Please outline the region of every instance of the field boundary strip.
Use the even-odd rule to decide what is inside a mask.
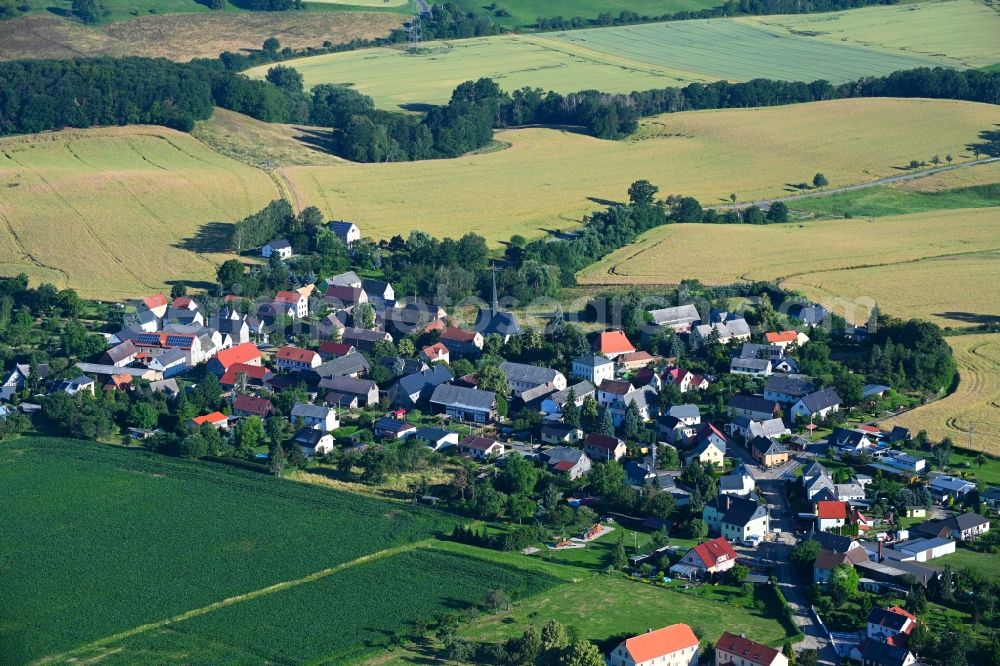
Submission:
[[[204,615],[237,604],[280,592],[325,578],[342,571],[378,560],[423,548],[432,549],[432,540],[426,539],[414,543],[398,546],[368,554],[352,560],[292,580],[279,582],[266,587],[230,597],[199,608],[183,612],[165,619],[141,625],[91,642],[59,654],[44,657],[32,662],[36,666],[54,663],[107,646],[121,640],[162,628]]]

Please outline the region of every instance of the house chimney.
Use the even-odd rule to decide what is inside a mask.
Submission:
[[[884,558],[883,553],[883,541],[879,539],[878,544],[878,561],[879,563],[883,562]]]

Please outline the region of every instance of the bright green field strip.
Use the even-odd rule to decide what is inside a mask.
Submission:
[[[509,17],[492,16],[493,21],[504,26],[517,26],[534,25],[539,18],[550,18],[560,16],[564,18],[582,17],[586,19],[595,19],[602,13],[609,12],[616,17],[624,10],[634,12],[642,16],[657,17],[682,11],[694,11],[715,7],[722,3],[717,0],[499,0],[497,5],[509,13]],[[467,11],[482,12],[484,6],[491,3],[480,0],[452,0]]]
[[[410,632],[415,620],[433,621],[441,613],[470,609],[483,601],[490,589],[500,587],[515,599],[546,591],[558,583],[556,578],[446,551],[420,549],[348,569],[322,580],[225,608],[172,626],[163,632],[144,634],[106,647],[113,653],[102,664],[163,663],[214,664],[233,661],[264,663],[346,663],[384,647],[395,631]]]
[[[789,635],[778,620],[768,612],[769,603],[762,612],[735,607],[616,576],[594,575],[576,583],[565,584],[518,604],[511,613],[485,617],[468,625],[461,633],[467,637],[495,642],[522,633],[527,626],[554,619],[568,625],[578,626],[589,640],[600,641],[623,634],[641,634],[651,627],[660,627],[679,622],[704,629],[704,638],[715,641],[724,630],[734,633],[743,633],[759,642],[779,645]]]
[[[622,92],[683,85],[692,81],[747,80],[758,77],[810,81],[821,78],[837,82],[904,69],[945,64],[944,58],[922,57],[790,34],[778,34],[772,28],[726,19],[671,22],[529,35],[512,35],[428,43],[418,55],[401,48],[376,48],[293,60],[286,63],[302,72],[307,87],[323,83],[348,84],[374,98],[378,107],[400,107],[412,103],[445,103],[457,83],[485,76],[495,79],[507,90],[528,86],[565,92],[587,89]],[[248,70],[249,76],[264,77],[267,66]]]
[[[918,192],[902,190],[891,186],[880,186],[790,202],[790,208],[797,211],[832,217],[841,217],[848,215],[855,217],[896,215],[938,210],[993,207],[1000,206],[1000,184],[996,185],[976,186],[941,192]]]
[[[768,27],[783,35],[809,35],[815,40],[838,44],[849,43],[886,51],[934,58],[951,65],[965,67],[981,67],[1000,62],[1000,13],[977,0],[933,0],[915,4],[872,7],[849,11],[789,16],[765,16],[740,18],[741,22]]]
[[[947,565],[951,566],[953,570],[970,569],[977,571],[987,578],[994,581],[1000,579],[1000,559],[998,555],[978,552],[964,548],[958,547],[955,553],[931,560],[928,564],[937,569],[942,569]]]
[[[154,622],[231,597],[304,576],[390,547],[420,540],[451,527],[448,519],[441,514],[204,463],[174,460],[136,450],[129,451],[72,440],[33,437],[0,446],[0,526],[0,642],[12,663],[22,663],[75,648],[146,623]]]

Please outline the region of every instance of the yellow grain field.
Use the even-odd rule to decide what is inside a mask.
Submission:
[[[929,159],[935,154],[953,154],[958,162],[972,157],[963,147],[976,141],[981,131],[1000,121],[1000,110],[995,106],[963,102],[926,100],[855,99],[760,109],[686,112],[646,119],[636,139],[614,142],[554,129],[521,129],[498,132],[496,138],[511,145],[509,149],[448,160],[385,164],[347,164],[323,167],[300,166],[281,169],[299,205],[316,205],[332,217],[354,220],[371,237],[384,238],[418,229],[440,236],[457,236],[472,230],[494,243],[518,233],[536,237],[546,230],[570,228],[607,200],[623,200],[629,183],[644,178],[659,186],[661,196],[671,193],[696,196],[705,204],[729,203],[730,192],[744,202],[787,193],[788,184],[809,181],[816,172],[823,172],[833,186],[867,182],[896,173],[912,159]]]
[[[934,212],[866,219],[841,219],[763,226],[729,225],[671,225],[648,232],[635,243],[612,254],[580,273],[578,280],[585,284],[671,284],[690,277],[708,284],[725,284],[743,280],[778,280],[784,286],[804,292],[854,321],[864,321],[873,302],[884,311],[900,317],[923,317],[945,326],[967,326],[1000,315],[1000,292],[996,286],[1000,277],[1000,208],[985,208]]]
[[[983,164],[941,173],[919,179],[898,183],[895,187],[904,190],[914,192],[938,192],[973,186],[1000,183],[1000,162],[989,162]]]
[[[162,289],[167,281],[180,280],[192,283],[211,278],[223,256],[216,253],[219,244],[203,234],[259,209],[280,194],[268,174],[219,155],[188,135],[160,127],[134,127],[66,131],[0,140],[0,274],[28,273],[34,283],[48,281],[59,287],[72,287],[85,297],[116,298]]]
[[[936,441],[949,437],[962,446],[967,446],[969,421],[974,423],[973,447],[990,455],[1000,455],[1000,334],[982,334],[947,338],[953,350],[960,375],[960,381],[957,390],[946,398],[921,407],[886,422],[885,426],[901,425],[914,431],[926,430],[931,440]]]

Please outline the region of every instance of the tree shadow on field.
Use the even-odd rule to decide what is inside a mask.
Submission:
[[[169,280],[165,283],[171,286],[173,286],[180,284],[193,289],[209,291],[217,286],[215,283],[209,281],[199,280]]]
[[[438,107],[437,105],[426,103],[414,102],[416,103],[401,104],[399,108],[407,112],[422,113],[426,113]]]
[[[934,316],[969,324],[984,325],[995,325],[1000,324],[1000,315],[995,315],[957,311],[948,311],[935,313]]]
[[[982,141],[978,143],[967,144],[966,149],[971,151],[976,154],[991,157],[1000,157],[1000,130],[984,130],[979,133],[979,137]]]
[[[588,200],[599,205],[610,207],[620,205],[624,205],[624,202],[617,201],[596,197],[588,196],[587,199]]]
[[[183,239],[173,246],[181,249],[198,253],[217,253],[230,251],[233,224],[224,222],[210,222],[201,226],[193,237]]]
[[[293,137],[296,141],[321,152],[336,155],[337,142],[333,131],[323,131],[310,128],[296,127]]]
[[[72,12],[66,8],[54,6],[46,7],[46,11],[57,16],[64,18],[72,18],[73,16]]]

